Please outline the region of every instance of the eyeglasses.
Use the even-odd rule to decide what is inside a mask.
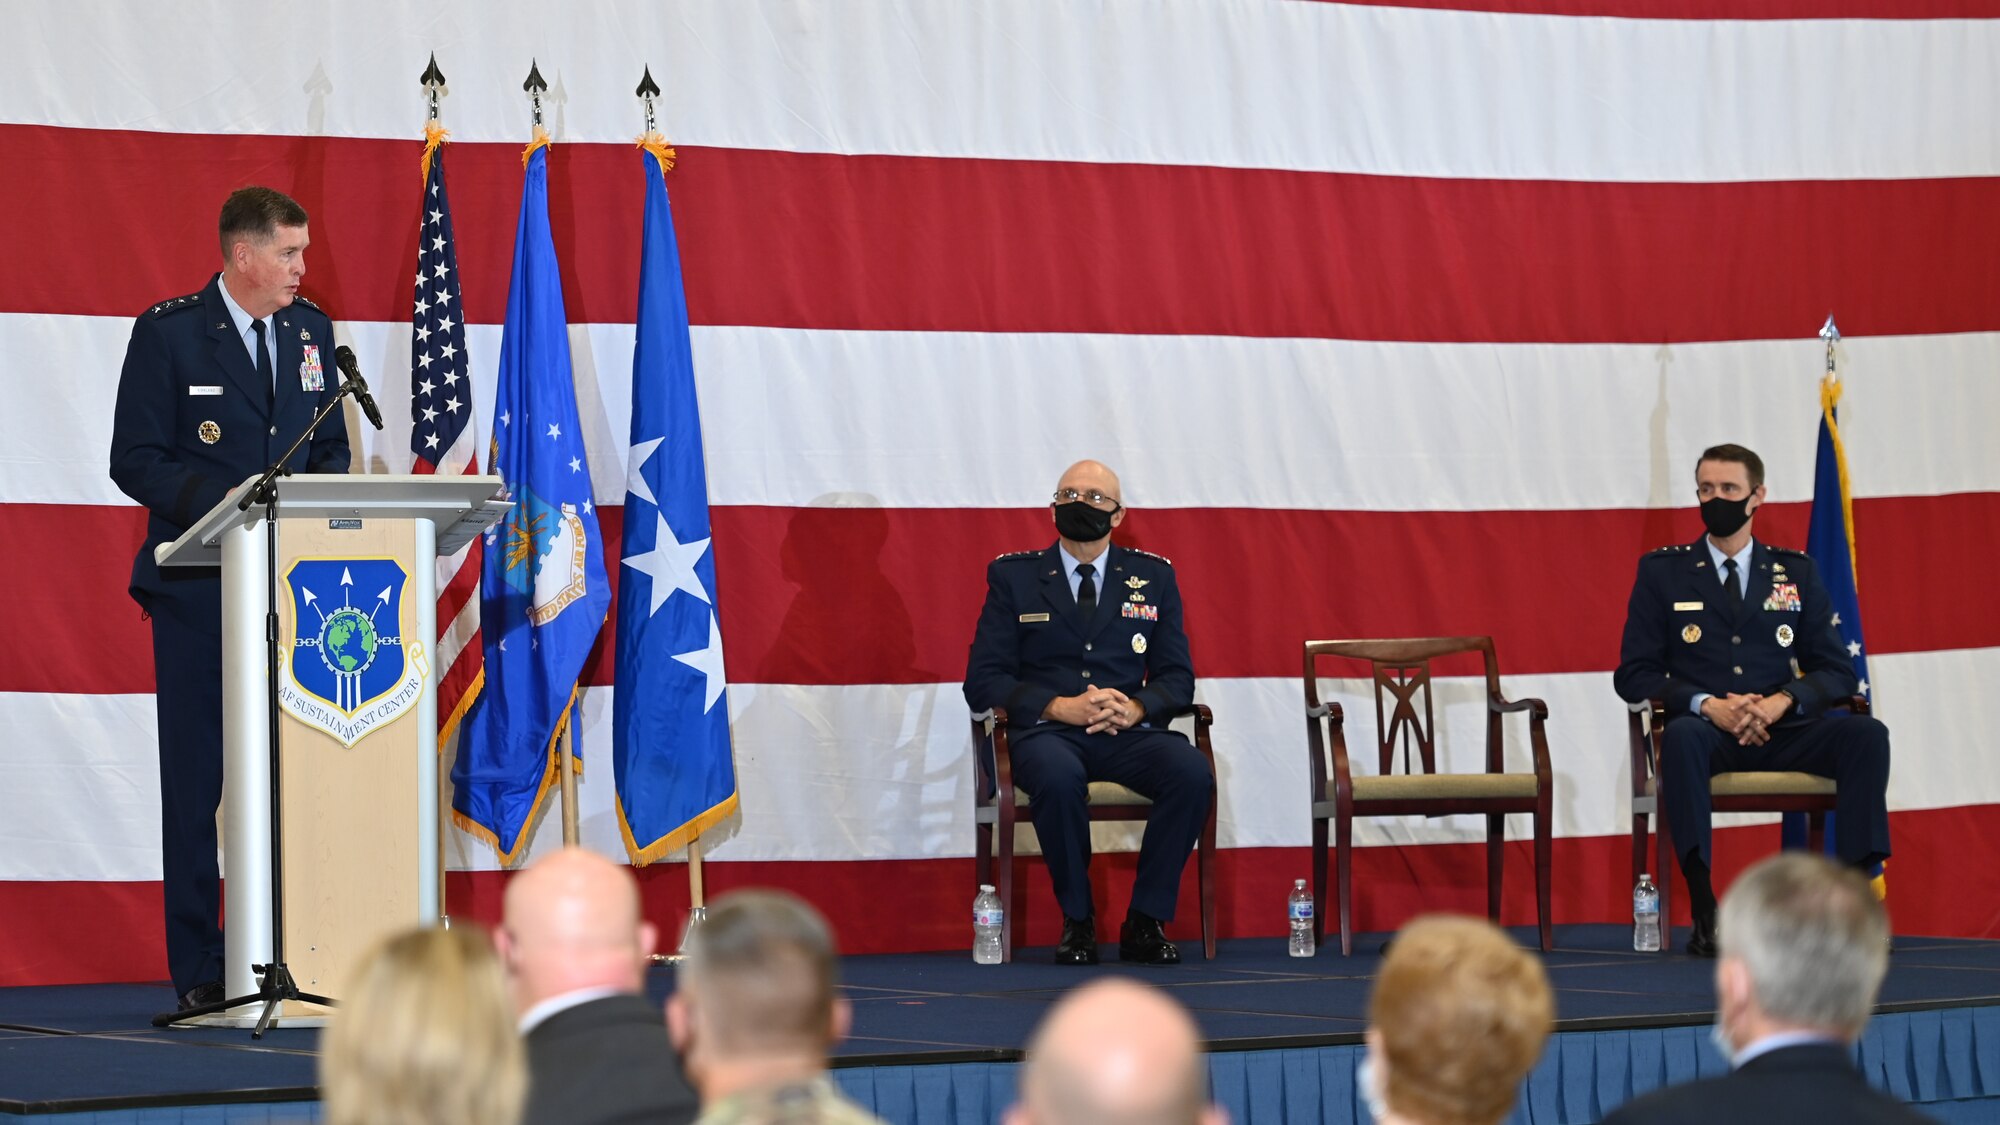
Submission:
[[[1073,503],[1080,500],[1092,507],[1102,510],[1116,511],[1122,506],[1117,499],[1096,489],[1080,492],[1072,487],[1054,491],[1052,498],[1055,504]]]

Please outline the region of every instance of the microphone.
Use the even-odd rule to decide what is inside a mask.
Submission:
[[[384,429],[381,414],[358,367],[354,353],[347,345],[338,345],[335,351],[336,366],[347,376],[349,386],[368,421],[378,430]]]

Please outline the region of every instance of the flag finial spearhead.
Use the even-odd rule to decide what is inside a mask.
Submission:
[[[531,58],[531,70],[523,85],[523,89],[530,95],[533,112],[533,124],[539,130],[543,125],[542,96],[548,89],[548,85],[539,72],[537,61]]]
[[[645,132],[650,135],[656,131],[655,110],[654,106],[655,100],[662,92],[650,75],[650,67],[646,66],[641,81],[635,91],[636,96],[643,100],[645,116]]]
[[[1841,334],[1836,325],[1834,315],[1830,312],[1823,326],[1819,331],[1818,335],[1827,342],[1829,346],[1838,343],[1841,339]]]
[[[435,121],[439,118],[440,98],[448,93],[445,77],[438,66],[434,51],[430,56],[427,67],[420,77],[420,85],[425,91],[428,104],[430,120]]]

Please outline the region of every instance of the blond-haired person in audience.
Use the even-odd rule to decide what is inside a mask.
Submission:
[[[476,926],[406,931],[382,940],[362,955],[347,983],[342,1005],[332,1017],[319,1063],[327,1125],[515,1125],[528,1087],[525,1060],[503,971],[487,931]]]
[[[1467,917],[1431,914],[1412,921],[1398,934],[1380,968],[1370,1006],[1366,1061],[1358,1080],[1376,1121],[1397,1125],[1492,1125],[1505,1119],[1514,1107],[1519,1086],[1540,1056],[1553,1024],[1553,998],[1541,963],[1488,921]]]

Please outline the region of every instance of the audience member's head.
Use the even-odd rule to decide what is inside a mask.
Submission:
[[[488,932],[476,926],[407,931],[381,941],[363,955],[346,984],[343,1002],[330,1021],[320,1061],[325,1119],[331,1125],[510,1125],[518,1119],[527,1083],[522,1044],[516,1032],[503,975]]]
[[[1221,1125],[1227,1114],[1208,1103],[1203,1059],[1194,1023],[1182,1007],[1155,989],[1127,980],[1107,980],[1076,989],[1054,1007],[1030,1043],[1018,1103],[1007,1112],[1006,1125]]]
[[[1553,1024],[1553,999],[1541,963],[1487,921],[1466,917],[1434,915],[1417,918],[1401,930],[1381,966],[1370,1005],[1367,1037],[1371,1086],[1368,1094],[1386,1120],[1434,1125],[1488,1125],[1506,1118],[1515,1101],[1518,1087],[1539,1057]]]
[[[836,949],[827,923],[813,908],[789,893],[748,889],[724,895],[708,908],[706,920],[690,931],[667,1010],[669,1031],[704,1105],[744,1089],[808,1079],[825,1071],[828,1049],[846,1033],[851,1009],[834,995]]]
[[[524,1013],[545,1000],[586,989],[610,989],[634,993],[642,991],[645,967],[656,942],[656,927],[641,918],[638,889],[629,869],[595,853],[578,848],[566,848],[536,862],[509,881],[504,900],[504,920],[496,940],[512,984],[517,1013]]]
[[[1718,1021],[1736,1051],[1770,1035],[1787,1032],[1804,1032],[1850,1041],[1860,1037],[1887,969],[1889,925],[1885,910],[1863,875],[1821,857],[1799,852],[1787,852],[1757,863],[1736,880],[1721,902],[1717,973]]]

